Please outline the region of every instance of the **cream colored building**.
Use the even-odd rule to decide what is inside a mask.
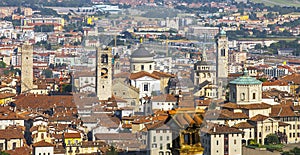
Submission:
[[[132,73],[136,73],[142,71],[147,71],[145,72],[152,73],[155,69],[155,63],[153,59],[153,55],[145,48],[143,44],[140,44],[137,50],[136,50],[131,54],[130,63],[130,72]]]

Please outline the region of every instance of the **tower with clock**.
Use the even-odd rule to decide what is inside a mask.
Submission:
[[[102,49],[101,47],[97,48],[97,56],[96,79],[96,90],[97,96],[99,100],[108,100],[112,95],[112,56],[111,49],[109,48]]]

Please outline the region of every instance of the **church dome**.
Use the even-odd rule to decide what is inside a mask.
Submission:
[[[153,57],[153,55],[142,45],[144,44],[140,44],[139,48],[132,53],[131,58],[140,58],[149,57]]]
[[[247,69],[244,70],[244,75],[230,82],[230,84],[241,85],[258,85],[263,83],[255,78],[249,76]]]

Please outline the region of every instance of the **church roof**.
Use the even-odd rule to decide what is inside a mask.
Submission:
[[[140,44],[140,45],[137,50],[136,50],[132,53],[131,58],[135,58],[148,57],[153,57],[153,55],[145,48],[143,44]]]
[[[262,82],[254,78],[249,76],[247,69],[244,70],[244,75],[230,82],[230,84],[245,85],[249,85],[262,84]]]

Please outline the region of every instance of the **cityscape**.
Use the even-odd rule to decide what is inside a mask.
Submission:
[[[70,0],[0,0],[0,155],[227,155],[300,155],[300,0],[294,0]]]

